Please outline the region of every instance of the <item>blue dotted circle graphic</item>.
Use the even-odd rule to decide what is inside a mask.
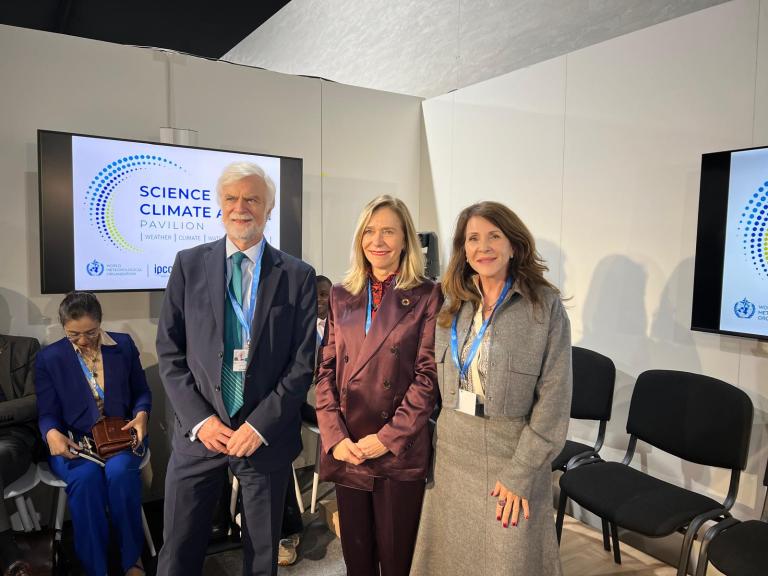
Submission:
[[[768,182],[764,182],[751,196],[744,207],[740,216],[738,232],[742,242],[743,253],[747,260],[762,277],[768,277],[768,237],[766,237],[766,224],[768,220]]]
[[[145,171],[155,167],[184,170],[180,165],[168,159],[157,155],[145,154],[135,154],[119,158],[103,167],[90,182],[83,202],[87,206],[90,223],[96,227],[101,237],[119,249],[125,250],[125,247],[114,238],[108,229],[106,208],[109,200],[118,186],[136,172]]]

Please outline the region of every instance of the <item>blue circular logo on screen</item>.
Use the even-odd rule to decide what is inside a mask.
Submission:
[[[93,261],[89,262],[86,266],[86,272],[91,276],[100,276],[104,271],[104,265],[100,262],[94,259]]]
[[[739,220],[738,234],[741,241],[744,255],[760,276],[768,278],[768,234],[766,234],[766,225],[768,221],[768,180],[757,187],[742,210]]]
[[[744,299],[735,303],[734,308],[734,314],[739,318],[743,319],[747,319],[751,318],[754,314],[756,309],[754,304],[744,298]]]
[[[88,213],[91,224],[96,227],[101,237],[116,247],[128,252],[139,252],[143,251],[128,242],[118,228],[114,201],[115,193],[121,184],[138,173],[158,167],[168,169],[183,171],[183,167],[171,160],[160,156],[147,154],[134,154],[121,157],[103,167],[92,179],[85,194],[84,203],[88,208]]]

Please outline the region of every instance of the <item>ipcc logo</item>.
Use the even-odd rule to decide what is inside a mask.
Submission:
[[[94,259],[94,260],[90,262],[86,265],[86,269],[87,273],[91,276],[100,276],[104,271],[104,265],[100,262]]]
[[[755,313],[756,308],[754,304],[744,298],[744,299],[735,303],[734,308],[734,314],[739,318],[743,319],[747,319],[752,318]]]

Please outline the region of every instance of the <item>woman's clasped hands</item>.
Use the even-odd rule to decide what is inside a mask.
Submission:
[[[353,442],[350,438],[346,438],[335,445],[332,451],[333,457],[337,460],[346,462],[355,465],[361,464],[366,460],[378,458],[388,452],[388,449],[381,443],[376,434],[370,434],[360,439],[357,443]]]

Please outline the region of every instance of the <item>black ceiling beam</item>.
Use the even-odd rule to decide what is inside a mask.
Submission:
[[[88,0],[0,0],[0,23],[122,44],[159,47],[216,59],[220,58],[283,7],[290,0],[219,0],[215,3],[209,0]]]

